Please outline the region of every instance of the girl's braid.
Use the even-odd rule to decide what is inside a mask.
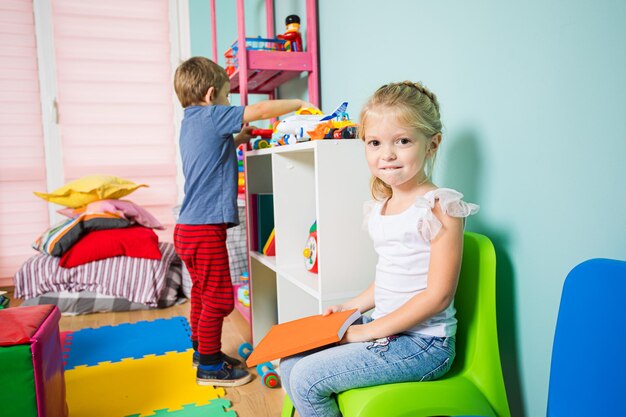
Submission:
[[[438,113],[439,111],[439,103],[436,96],[427,88],[419,82],[412,82],[407,80],[400,83],[399,84],[414,88],[418,90],[422,94],[428,97],[433,104]]]

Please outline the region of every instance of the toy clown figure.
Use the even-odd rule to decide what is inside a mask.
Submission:
[[[303,51],[301,35],[299,31],[300,25],[300,20],[299,16],[295,15],[288,15],[285,21],[286,27],[286,31],[283,35],[278,35],[277,38],[282,40],[286,40],[285,49],[286,51],[297,52],[301,52]]]

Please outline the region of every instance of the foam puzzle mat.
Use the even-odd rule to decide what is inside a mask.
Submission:
[[[117,362],[127,358],[139,359],[149,354],[160,355],[169,352],[184,352],[192,347],[190,339],[191,330],[185,317],[174,317],[167,319],[162,319],[94,328],[88,328],[65,334],[63,346],[64,354],[64,366],[66,370],[82,365],[93,366],[103,362]]]
[[[191,366],[193,351],[190,346],[189,336],[183,329],[189,325],[184,317],[171,319],[166,319],[93,329],[85,329],[66,335],[65,342],[68,358],[74,358],[74,362],[68,363],[65,375],[69,417],[225,417],[236,417],[236,412],[227,409],[231,405],[229,401],[219,398],[224,395],[224,389],[207,386],[198,386],[195,381],[195,369]],[[128,343],[126,338],[132,339],[135,343]],[[83,352],[84,348],[94,352]],[[183,349],[188,344],[189,348]]]

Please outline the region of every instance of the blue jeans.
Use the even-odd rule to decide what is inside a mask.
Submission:
[[[449,370],[455,355],[455,338],[420,336],[402,334],[379,339],[372,342],[351,343],[320,349],[281,359],[279,370],[283,386],[301,417],[341,417],[335,397],[336,394],[350,389],[391,383],[415,381],[426,381],[439,378]],[[364,317],[364,322],[371,321],[369,317]]]

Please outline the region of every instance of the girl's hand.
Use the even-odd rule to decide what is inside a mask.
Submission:
[[[335,313],[340,312],[345,310],[345,307],[342,305],[333,305],[335,306],[328,307],[322,315],[325,316],[327,316],[333,313]]]
[[[373,339],[369,333],[367,324],[362,324],[360,325],[354,325],[350,326],[339,343],[341,344],[359,342],[365,342],[373,340]]]

